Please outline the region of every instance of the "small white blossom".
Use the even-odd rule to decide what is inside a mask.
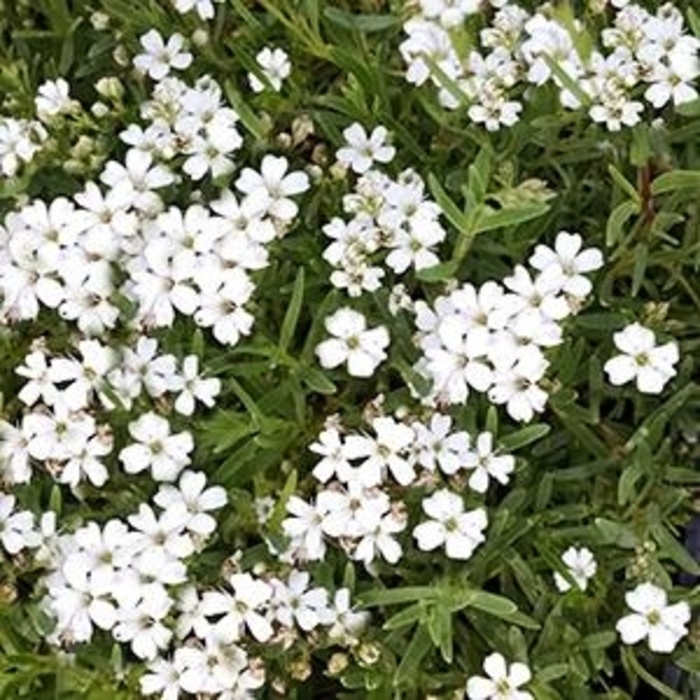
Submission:
[[[134,57],[134,65],[141,73],[148,74],[153,80],[158,81],[162,80],[170,73],[171,69],[183,70],[191,64],[193,56],[185,50],[185,39],[178,33],[173,34],[165,44],[163,38],[157,30],[151,29],[139,39],[144,52]]]
[[[563,562],[566,566],[569,575],[574,581],[581,591],[585,591],[588,585],[588,581],[595,575],[597,568],[597,563],[592,552],[588,549],[584,547],[578,549],[575,547],[569,547],[561,557]],[[554,575],[556,587],[562,592],[567,592],[572,587],[569,582],[560,572],[555,572]]]
[[[414,527],[413,534],[420,550],[429,551],[444,546],[448,558],[466,560],[470,558],[477,546],[485,540],[483,532],[487,526],[487,516],[484,507],[465,512],[462,497],[443,488],[424,500],[422,506],[424,511],[431,519]]]
[[[257,54],[256,59],[262,73],[265,77],[274,91],[280,92],[283,81],[291,74],[291,65],[288,54],[282,48],[274,48],[266,47]],[[254,92],[258,93],[263,92],[268,86],[253,73],[249,73],[248,77],[251,88]]]
[[[671,653],[678,643],[688,632],[687,626],[691,618],[690,606],[684,601],[668,606],[666,591],[650,583],[643,583],[625,595],[626,604],[634,612],[618,621],[616,628],[625,644],[634,644],[646,638],[650,649],[660,653]]]
[[[532,675],[528,666],[520,662],[516,662],[508,665],[504,657],[499,653],[495,652],[484,659],[483,668],[488,677],[474,676],[467,681],[466,692],[468,700],[532,700],[532,694],[518,688],[531,680]]]
[[[356,122],[342,132],[347,145],[339,149],[335,154],[339,162],[351,168],[355,173],[362,174],[368,171],[372,166],[374,162],[387,163],[393,159],[396,151],[394,147],[386,145],[387,129],[382,126],[378,126],[368,135],[360,123]]]
[[[80,105],[69,97],[69,85],[65,79],[59,78],[60,79],[46,81],[39,87],[37,96],[35,102],[38,116],[43,121],[47,121],[56,116],[62,114],[66,114],[75,111]]]
[[[642,393],[657,394],[661,393],[666,383],[677,374],[675,366],[679,360],[678,345],[672,341],[658,347],[653,331],[638,324],[634,323],[615,333],[613,339],[616,346],[622,353],[607,361],[604,368],[611,383],[617,386],[636,380],[637,389]]]
[[[128,474],[138,473],[149,468],[155,481],[175,481],[182,469],[190,463],[189,453],[194,449],[192,435],[186,431],[172,435],[168,420],[150,411],[129,424],[129,433],[136,442],[122,449],[118,456]]]
[[[387,356],[385,351],[390,342],[389,333],[384,326],[368,329],[365,317],[361,313],[348,308],[342,308],[324,320],[326,329],[333,337],[322,342],[317,346],[315,351],[321,365],[328,370],[347,362],[348,374],[357,377],[371,377],[378,366]]]

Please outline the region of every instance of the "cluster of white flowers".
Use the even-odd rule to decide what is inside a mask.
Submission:
[[[285,649],[298,637],[321,627],[325,630],[328,641],[334,644],[353,645],[368,622],[368,614],[352,610],[349,588],[338,589],[332,598],[325,588],[311,586],[309,573],[293,568],[284,579],[273,576],[257,576],[247,572],[235,572],[227,576],[228,589],[198,591],[195,586],[189,585],[181,589],[174,603],[177,618],[174,624],[175,648],[170,659],[162,655],[150,660],[148,671],[141,679],[141,690],[146,696],[158,693],[163,700],[177,699],[182,694],[201,695],[222,700],[253,698],[252,691],[261,688],[265,681],[265,672],[261,660],[249,657],[245,645],[247,640],[269,644],[280,643]]]
[[[395,180],[375,169],[368,169],[373,160],[386,163],[394,154],[384,151],[382,135],[376,143],[364,144],[359,136],[347,134],[350,145],[338,151],[338,158],[349,165],[357,172],[364,172],[355,185],[354,191],[343,198],[343,210],[353,216],[347,222],[337,216],[323,227],[323,233],[334,241],[323,252],[324,259],[334,268],[329,280],[335,287],[345,290],[350,297],[358,297],[367,292],[375,292],[382,287],[386,271],[380,264],[382,253],[386,265],[399,276],[411,268],[418,270],[436,265],[441,261],[433,249],[446,238],[446,232],[438,220],[441,213],[439,206],[426,195],[424,182],[414,170],[405,170]]]
[[[21,166],[31,162],[48,138],[48,133],[39,121],[0,116],[0,175],[7,177],[13,177],[18,174]]]
[[[103,410],[115,408],[114,397],[122,407],[131,407],[132,401],[140,396],[143,389],[153,398],[161,397],[167,392],[175,394],[174,409],[184,415],[191,415],[197,400],[211,408],[220,388],[219,379],[201,377],[198,372],[198,358],[192,354],[184,359],[182,371],[178,370],[176,358],[168,354],[157,355],[157,341],[142,336],[134,348],[112,349],[95,340],[83,340],[76,343],[80,358],[50,356],[42,340],[37,341],[16,372],[27,380],[17,396],[27,409],[18,428],[4,420],[0,420],[0,473],[4,483],[17,484],[30,482],[32,475],[32,463],[39,463],[58,481],[74,488],[87,479],[93,486],[102,487],[110,476],[103,459],[113,450],[113,435],[109,424],[98,424],[91,412],[97,400]],[[139,443],[123,449],[119,455],[128,473],[135,473],[149,466],[156,480],[173,480],[189,462],[185,455],[192,449],[190,433],[183,433],[179,441],[169,436],[168,421],[150,411],[129,425],[130,433]]]
[[[182,589],[175,603],[177,618],[175,625],[176,647],[170,659],[160,656],[150,661],[147,673],[141,678],[141,689],[144,695],[160,694],[163,700],[175,700],[185,694],[225,700],[246,700],[265,683],[265,673],[261,660],[249,657],[244,645],[247,637],[257,642],[290,644],[296,636],[323,627],[330,642],[345,645],[354,644],[368,621],[368,613],[356,612],[351,608],[349,588],[337,589],[331,601],[327,589],[310,586],[309,573],[293,569],[284,580],[273,576],[262,578],[246,572],[231,573],[227,578],[228,590],[206,590],[201,595],[193,585]]]
[[[421,85],[430,79],[438,88],[441,105],[453,110],[466,103],[470,119],[492,131],[517,123],[530,86],[539,87],[552,81],[558,88],[562,105],[568,109],[587,108],[590,118],[613,131],[640,123],[646,102],[658,111],[671,102],[677,107],[699,97],[694,84],[700,74],[700,40],[686,33],[682,12],[670,3],[663,4],[652,14],[635,3],[615,3],[613,23],[603,29],[597,42],[590,29],[576,18],[569,27],[547,3],[532,13],[512,3],[490,2],[498,9],[490,25],[479,31],[480,50],[473,48],[464,56],[457,47],[475,45],[467,37],[467,16],[480,14],[482,3],[475,0],[420,0],[420,14],[410,18],[403,27],[408,37],[400,46],[401,53],[408,67],[406,77],[412,84]],[[593,50],[584,49],[590,43]]]
[[[378,557],[394,565],[403,555],[403,548],[397,537],[407,526],[408,518],[404,502],[391,496],[405,488],[440,483],[441,478],[458,480],[469,474],[468,484],[478,495],[486,492],[490,477],[506,485],[514,468],[514,457],[494,451],[492,433],[482,432],[474,441],[466,431],[454,430],[451,417],[435,412],[427,423],[416,419],[401,421],[389,416],[377,416],[370,421],[374,436],[345,432],[333,417],[309,449],[322,458],[313,469],[313,477],[321,484],[313,502],[308,502],[293,494],[285,506],[290,517],[283,521],[283,531],[290,540],[282,558],[295,561],[312,561],[325,559],[327,538],[336,541],[350,558],[370,566]],[[484,539],[483,531],[487,525],[486,511],[482,506],[466,512],[463,497],[443,487],[423,499],[423,510],[430,519],[414,527],[413,534],[420,550],[429,551],[444,545],[448,558],[467,559]]]
[[[562,231],[556,237],[554,249],[539,244],[529,261],[536,272],[535,276],[523,266],[517,265],[512,276],[505,278],[503,286],[491,280],[476,288],[471,283],[465,283],[447,295],[438,297],[432,306],[420,300],[414,304],[418,332],[416,341],[423,353],[416,366],[417,370],[433,383],[426,401],[444,404],[464,404],[472,390],[486,394],[492,403],[505,406],[510,416],[519,421],[530,421],[535,413],[543,411],[548,397],[540,385],[549,364],[544,351],[562,343],[562,321],[577,312],[593,286],[585,275],[601,267],[603,263],[602,254],[596,248],[582,249],[583,241],[580,235]]]
[[[172,326],[177,313],[193,317],[198,326],[210,329],[221,344],[234,344],[251,330],[254,319],[244,308],[255,288],[249,273],[268,264],[267,244],[285,231],[299,210],[290,197],[308,190],[309,180],[304,172],[288,172],[288,160],[268,155],[263,158],[260,171],[244,167],[235,183],[241,197],[226,189],[210,204],[194,204],[184,209],[174,206],[167,208],[159,192],[177,183],[176,167],[192,180],[201,180],[209,171],[214,178],[232,172],[234,165],[231,155],[240,148],[243,139],[236,129],[237,113],[222,104],[221,86],[207,76],[199,79],[193,88],[153,67],[154,53],[137,56],[139,66],[162,78],[156,85],[151,99],[141,107],[147,127],[132,123],[120,136],[130,147],[123,162],[108,161],[99,178],[105,190],[92,181],[73,200],[61,196],[49,203],[38,199],[9,214],[0,230],[0,318],[8,322],[35,319],[42,305],[75,322],[85,334],[100,334],[116,325],[121,315],[116,302],[117,292],[136,305],[135,319],[122,319],[148,327]],[[129,275],[119,289],[117,279],[125,270]]]
[[[125,520],[113,519],[101,526],[92,521],[71,533],[45,538],[43,559],[50,572],[43,581],[47,592],[42,605],[57,623],[47,641],[56,644],[72,644],[90,641],[97,629],[109,632],[117,643],[128,644],[135,656],[150,663],[141,681],[144,694],[160,693],[165,700],[180,697],[180,692],[222,699],[253,697],[246,692],[259,688],[265,680],[260,663],[250,660],[242,643],[246,628],[257,641],[267,641],[272,635],[271,623],[259,614],[263,610],[271,620],[303,621],[311,629],[320,620],[340,634],[345,625],[359,627],[343,593],[339,591],[334,605],[328,605],[326,590],[306,590],[307,579],[291,576],[288,584],[275,580],[269,583],[254,579],[250,574],[233,574],[228,578],[234,595],[212,590],[200,594],[196,587],[188,584],[187,559],[202,548],[217,526],[211,512],[222,508],[228,499],[220,486],[207,487],[205,474],[187,471],[182,474],[178,486],[164,484],[153,498],[159,512],[146,503]]]
[[[672,341],[658,347],[653,331],[634,322],[613,335],[614,344],[621,353],[606,362],[604,369],[611,383],[618,386],[634,380],[639,391],[643,393],[654,394],[661,393],[666,383],[676,375],[675,365],[679,362],[679,351],[677,343]]]

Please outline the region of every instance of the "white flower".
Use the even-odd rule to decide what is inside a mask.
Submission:
[[[581,591],[585,591],[587,587],[589,579],[595,575],[597,568],[597,564],[592,552],[588,549],[584,547],[578,549],[575,547],[569,547],[562,556],[562,560],[566,566],[569,574]],[[567,579],[558,572],[554,572],[554,576],[556,585],[560,592],[567,592],[572,587]]]
[[[120,642],[130,642],[131,649],[137,657],[150,661],[155,660],[158,655],[159,651],[166,649],[172,637],[172,631],[165,626],[162,622],[166,617],[172,606],[172,600],[162,588],[154,588],[150,594],[145,596],[137,603],[120,607],[118,611],[118,622],[115,626],[112,633],[115,639]]]
[[[134,65],[141,73],[148,74],[154,81],[160,81],[168,75],[171,69],[183,70],[191,64],[193,56],[184,50],[185,44],[184,37],[177,33],[172,35],[166,44],[157,30],[152,29],[140,37],[140,42],[145,52],[137,55],[134,59]]]
[[[332,369],[346,362],[350,376],[361,377],[371,377],[378,366],[387,356],[385,351],[390,342],[389,333],[384,326],[367,329],[366,319],[360,312],[344,307],[325,319],[325,328],[333,337],[322,342],[317,346],[315,351],[323,368]]]
[[[182,375],[182,386],[176,389],[180,392],[175,402],[174,407],[177,412],[183,415],[190,416],[194,412],[195,404],[195,399],[200,401],[206,406],[210,408],[214,406],[215,398],[219,393],[221,386],[220,380],[216,378],[202,378],[198,369],[199,361],[197,355],[189,355],[183,360]]]
[[[215,591],[206,591],[203,598],[203,611],[208,616],[224,615],[216,623],[214,629],[216,635],[221,639],[228,642],[234,642],[240,639],[246,626],[255,639],[261,642],[267,642],[273,635],[273,629],[270,623],[262,614],[267,608],[273,592],[272,586],[264,581],[255,578],[248,573],[239,573],[230,575],[229,582],[235,594]]]
[[[150,468],[154,479],[158,481],[174,481],[182,469],[190,463],[189,453],[193,450],[194,444],[191,434],[186,431],[171,436],[168,420],[150,411],[129,424],[129,434],[138,442],[122,449],[118,456],[128,474],[134,474]]]
[[[634,323],[615,333],[613,339],[616,346],[622,353],[607,361],[604,367],[610,382],[617,386],[636,380],[637,389],[642,393],[655,394],[661,393],[666,383],[676,375],[675,365],[679,360],[678,345],[672,341],[660,346],[656,346],[656,341],[653,331],[642,326],[638,323]]]
[[[37,96],[35,99],[35,104],[39,118],[43,121],[46,121],[52,117],[62,114],[70,113],[79,107],[78,103],[70,98],[69,93],[69,85],[65,79],[60,78],[56,80],[49,80],[45,82],[39,87]]]
[[[476,676],[469,678],[466,688],[467,698],[471,700],[532,700],[532,694],[526,691],[518,690],[519,687],[529,682],[532,676],[528,666],[517,661],[508,667],[505,658],[499,653],[495,652],[484,659],[483,668],[488,677]]]
[[[678,643],[688,632],[686,625],[690,622],[691,616],[690,606],[684,601],[671,605],[667,604],[667,596],[664,590],[650,583],[643,583],[625,595],[626,603],[633,613],[619,620],[616,628],[625,644],[634,644],[646,638],[650,649],[655,652],[666,653],[672,652]]]
[[[184,506],[189,517],[186,523],[186,529],[201,536],[206,536],[214,532],[216,528],[216,521],[207,511],[216,510],[224,506],[227,502],[226,491],[220,485],[206,488],[206,476],[200,472],[192,472],[188,470],[182,473],[179,480],[179,489],[169,484],[162,484],[154,499],[155,503],[166,511],[174,506]]]
[[[324,559],[326,551],[326,545],[324,541],[323,522],[326,509],[319,504],[315,505],[307,503],[297,496],[292,495],[286,505],[287,512],[292,516],[285,519],[282,523],[284,534],[292,540],[290,546],[299,559],[313,561],[319,561]]]
[[[140,678],[140,687],[143,695],[152,695],[160,692],[160,700],[178,700],[181,696],[180,678],[186,668],[181,655],[176,654],[175,658],[171,661],[158,657],[148,665],[148,672]]]
[[[381,163],[388,163],[393,159],[396,151],[394,147],[386,145],[387,129],[382,126],[378,126],[368,135],[360,124],[356,122],[342,132],[347,145],[336,152],[336,157],[339,162],[351,168],[355,173],[362,174],[368,171],[375,161]]]
[[[214,2],[220,3],[223,0],[172,0],[176,10],[182,14],[189,12],[194,9],[202,20],[212,19],[214,16]]]
[[[561,231],[557,234],[553,250],[545,245],[538,245],[529,260],[530,265],[539,270],[547,277],[555,280],[560,290],[575,297],[585,298],[592,290],[592,283],[584,274],[601,268],[603,264],[603,257],[601,252],[595,248],[581,250],[583,240],[580,234]]]
[[[334,640],[338,640],[342,643],[348,646],[352,646],[357,639],[359,635],[368,623],[370,619],[370,614],[365,611],[353,611],[350,596],[350,592],[348,588],[343,588],[336,591],[333,601],[331,613],[332,619],[328,633],[330,638]]]
[[[250,196],[257,206],[260,215],[266,213],[283,221],[291,221],[298,214],[298,205],[288,197],[308,191],[310,185],[308,176],[301,171],[287,172],[289,165],[286,158],[267,155],[263,159],[259,173],[250,168],[244,168],[241,174],[235,183],[238,190]]]
[[[32,471],[28,446],[29,432],[23,429],[17,428],[5,421],[0,420],[0,477],[4,483],[11,484],[28,483],[32,476]]]
[[[518,355],[513,356],[510,360],[513,364],[506,364],[498,367],[494,375],[494,382],[492,387],[488,392],[489,400],[497,404],[506,404],[506,410],[513,419],[524,422],[530,421],[533,417],[535,412],[543,412],[547,399],[547,393],[538,386],[537,382],[542,379],[549,364],[539,348],[533,345],[523,347]],[[508,363],[508,358],[504,356],[504,362]]]
[[[515,465],[515,458],[510,455],[496,455],[493,449],[493,435],[489,432],[481,432],[475,442],[475,449],[470,450],[465,456],[463,464],[465,468],[474,470],[469,479],[469,487],[480,493],[485,493],[488,488],[489,479],[493,478],[503,485],[507,484]]]
[[[614,92],[613,94],[601,94],[602,104],[596,104],[591,107],[589,112],[591,118],[594,122],[605,123],[609,131],[620,131],[623,125],[628,126],[633,126],[640,122],[641,116],[640,116],[644,109],[643,104],[638,101],[629,99],[622,93]]]
[[[444,545],[448,558],[465,560],[470,558],[478,545],[486,539],[483,532],[487,525],[487,516],[484,507],[465,512],[462,497],[444,488],[423,500],[422,506],[425,513],[432,519],[415,527],[412,533],[418,542],[419,550],[430,551]]]
[[[290,74],[291,70],[291,65],[288,54],[282,48],[273,48],[265,47],[257,54],[256,59],[262,73],[269,82],[274,91],[279,92],[283,82]],[[263,82],[253,73],[249,73],[248,77],[251,88],[254,92],[259,93],[265,90],[267,85]]]
[[[286,582],[276,579],[272,579],[271,583],[274,592],[270,605],[275,619],[285,627],[292,628],[295,622],[305,633],[314,629],[320,622],[328,617],[328,592],[322,588],[309,588],[310,576],[306,571],[292,570]]]
[[[32,406],[40,399],[47,405],[53,405],[57,399],[58,391],[50,375],[49,367],[45,353],[41,348],[30,353],[25,357],[24,364],[15,369],[15,373],[29,380],[17,395],[20,401],[27,406]]]
[[[0,493],[0,541],[5,549],[10,555],[14,555],[27,547],[38,547],[41,543],[41,535],[34,528],[34,517],[30,511],[15,511],[15,496]]]
[[[429,427],[421,423],[417,422],[412,426],[415,432],[414,450],[417,454],[417,460],[419,464],[430,471],[434,471],[437,465],[444,474],[453,475],[466,464],[465,460],[469,454],[470,439],[468,433],[463,431],[450,433],[452,422],[451,416],[435,413],[431,418]]]

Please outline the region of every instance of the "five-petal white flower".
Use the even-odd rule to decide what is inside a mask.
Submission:
[[[356,377],[371,377],[376,368],[387,356],[385,351],[390,342],[389,333],[384,326],[368,329],[364,315],[345,306],[324,320],[326,329],[333,337],[321,342],[316,348],[316,353],[322,366],[327,369],[334,368],[346,362],[349,374]]]
[[[687,625],[691,618],[690,606],[684,600],[669,606],[666,591],[646,581],[625,595],[625,600],[628,606],[633,612],[618,621],[616,628],[625,644],[632,645],[646,638],[650,649],[655,652],[664,653],[671,653],[678,643],[688,632]]]
[[[615,333],[613,339],[616,346],[622,353],[607,361],[604,368],[611,383],[617,386],[636,380],[637,390],[643,393],[656,394],[661,393],[665,385],[676,373],[675,366],[679,360],[678,345],[673,341],[657,346],[654,332],[638,323],[634,323]]]
[[[483,668],[488,677],[474,676],[468,679],[466,691],[468,700],[532,700],[532,694],[526,691],[518,690],[519,687],[529,682],[532,676],[530,670],[526,664],[518,662],[508,665],[504,657],[499,653],[495,652],[486,657],[483,663]]]

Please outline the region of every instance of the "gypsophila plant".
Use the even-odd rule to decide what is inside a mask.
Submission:
[[[691,700],[700,694],[700,475],[700,206],[700,14],[692,1],[573,0],[551,3],[496,0],[0,0],[0,699],[229,700],[289,698],[531,700]]]

